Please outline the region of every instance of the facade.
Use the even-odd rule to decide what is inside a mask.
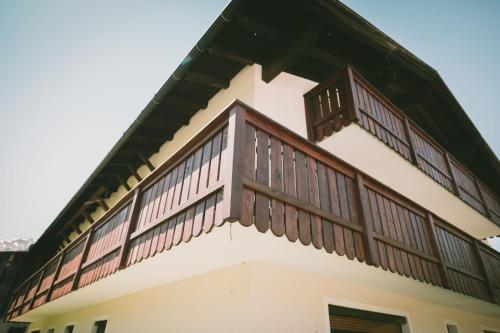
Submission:
[[[181,65],[31,250],[32,271],[20,275],[5,314],[5,321],[29,323],[28,332],[256,332],[500,332],[500,254],[481,240],[500,235],[499,162],[434,70],[344,6],[334,1],[277,1],[271,3],[260,1],[232,1]]]

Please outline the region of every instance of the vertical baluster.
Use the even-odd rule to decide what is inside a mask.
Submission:
[[[480,244],[478,240],[474,239],[472,240],[473,244],[473,248],[474,252],[477,262],[479,268],[482,274],[485,279],[486,285],[491,301],[495,303],[500,304],[500,300],[496,295],[495,289],[492,281],[486,269],[486,267],[482,257],[481,254]]]
[[[52,280],[49,288],[47,293],[46,300],[45,302],[49,302],[50,300],[51,295],[53,291],[54,286],[57,279],[62,266],[62,263],[66,252],[66,248],[60,253],[60,257],[57,263],[55,273],[54,271],[54,276]]]
[[[418,167],[419,166],[419,162],[416,149],[415,148],[415,143],[411,134],[411,128],[407,117],[404,117],[404,123],[403,121],[404,126],[404,130],[406,137],[407,143],[409,144],[410,154],[411,159],[412,163]]]
[[[30,302],[28,310],[32,309],[34,304],[35,299],[41,285],[42,280],[45,273],[46,269],[44,269],[40,272],[40,276],[38,280],[37,285],[34,292],[33,296]]]
[[[453,191],[458,197],[461,197],[459,189],[459,184],[455,174],[453,170],[453,168],[450,156],[449,155],[446,151],[445,153],[445,159],[447,168],[450,175],[451,176]]]
[[[477,188],[480,198],[484,206],[485,214],[485,216],[491,219],[491,213],[488,207],[487,203],[485,199],[485,196],[479,181],[477,177],[474,177],[475,184]]]
[[[78,284],[81,273],[82,266],[86,259],[87,258],[90,247],[91,242],[94,232],[94,227],[92,226],[89,231],[82,250],[82,254],[77,264],[77,268],[72,281],[71,290],[72,291],[77,289]]]
[[[135,191],[134,196],[130,208],[130,216],[128,224],[126,228],[125,235],[121,243],[118,259],[119,265],[119,269],[125,268],[128,249],[130,245],[130,239],[131,235],[134,230],[138,220],[139,216],[142,198],[142,191],[139,186]]]
[[[439,261],[439,269],[441,274],[441,278],[443,282],[443,287],[448,288],[450,287],[446,264],[438,242],[438,238],[436,232],[436,228],[432,214],[428,212],[427,217],[428,222],[427,227],[429,231],[428,233],[430,240],[431,245],[434,253],[437,257]]]
[[[359,206],[361,210],[361,221],[364,227],[364,245],[365,249],[368,253],[366,255],[368,265],[369,264],[378,267],[380,264],[380,260],[378,255],[377,246],[374,238],[373,231],[373,226],[372,219],[368,197],[366,189],[364,183],[363,177],[361,173],[357,172],[356,175],[356,181],[358,198],[359,202]]]

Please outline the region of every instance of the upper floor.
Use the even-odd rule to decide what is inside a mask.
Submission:
[[[39,258],[40,268],[19,286],[10,305],[8,317],[14,318],[126,268],[221,225],[226,221],[255,226],[261,232],[271,231],[276,235],[340,255],[487,301],[497,302],[500,290],[499,254],[478,240],[499,234],[498,161],[467,119],[460,119],[460,111],[449,105],[434,112],[444,95],[431,71],[426,73],[432,92],[421,96],[422,86],[408,93],[408,76],[420,83],[425,66],[394,44],[389,54],[362,38],[347,28],[360,20],[340,4],[314,4],[327,7],[327,16],[320,14],[306,2],[296,1],[275,23],[276,4],[235,0],[228,7],[45,233],[31,252]],[[464,135],[479,148],[468,159],[462,140]],[[308,14],[290,24],[293,12],[303,8]],[[446,131],[450,126],[463,132],[459,140]],[[380,33],[365,25],[361,32],[371,36]],[[396,106],[404,104],[406,97],[418,111]],[[289,38],[298,28],[305,28],[298,38]],[[372,48],[373,56],[360,53],[363,48]],[[266,15],[257,15],[257,10],[264,7]],[[449,116],[446,126],[439,119]]]

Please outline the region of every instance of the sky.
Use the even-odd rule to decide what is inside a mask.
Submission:
[[[15,237],[38,237],[54,219],[207,29],[226,5],[226,0],[142,1],[48,0],[43,1],[0,0],[0,174],[2,178],[0,189],[0,239]],[[467,1],[448,0],[432,1],[345,0],[346,4],[438,71],[498,157],[500,150],[500,134],[498,128],[500,122],[499,103],[497,99],[500,81],[500,0]],[[500,249],[500,238],[494,246]]]

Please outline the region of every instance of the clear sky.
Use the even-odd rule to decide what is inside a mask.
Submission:
[[[227,0],[133,1],[0,0],[0,174],[2,178],[0,189],[0,239],[11,237],[37,237],[52,221],[206,30],[225,6]],[[473,1],[442,0],[438,1],[424,1],[350,0],[345,3],[423,60],[438,70],[468,114],[498,156],[500,147],[498,90],[500,86],[500,1],[493,0]]]

